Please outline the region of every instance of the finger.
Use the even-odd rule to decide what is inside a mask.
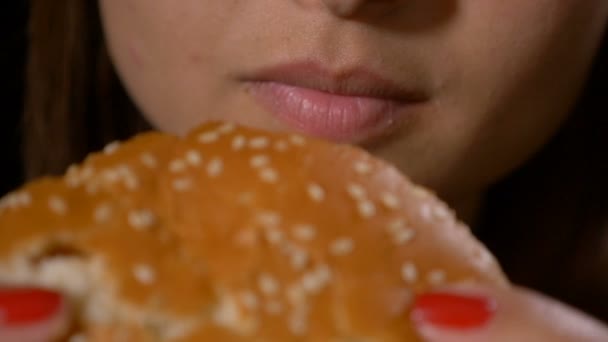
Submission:
[[[579,311],[539,294],[523,289],[454,288],[427,294],[418,297],[411,317],[418,332],[425,341],[449,342],[512,341],[608,341],[608,328],[596,320]]]
[[[67,313],[67,304],[60,294],[47,290],[26,288],[12,289],[0,288],[0,341],[7,342],[30,342],[50,341],[59,336],[67,327],[69,323],[69,319]]]

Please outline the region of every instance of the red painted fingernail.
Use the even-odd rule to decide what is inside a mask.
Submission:
[[[17,289],[0,289],[0,323],[3,325],[17,325],[33,323],[49,318],[59,310],[62,299],[60,294],[51,291],[40,289],[21,288]]]
[[[493,317],[496,311],[496,302],[489,298],[481,296],[459,294],[447,293],[432,293],[421,295],[417,297],[411,316],[413,321],[418,325],[423,324],[432,325],[440,328],[463,329],[473,329],[482,327]]]

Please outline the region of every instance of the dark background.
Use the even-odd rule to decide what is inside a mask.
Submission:
[[[26,26],[27,12],[27,1],[21,0],[6,0],[0,2],[0,28],[1,32],[0,49],[0,96],[1,110],[0,133],[0,152],[1,156],[0,169],[0,196],[19,185],[22,181],[21,175],[20,144],[21,116],[23,104],[23,87],[27,34]]]

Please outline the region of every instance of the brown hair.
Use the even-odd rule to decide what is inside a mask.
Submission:
[[[63,172],[68,164],[81,160],[89,151],[99,149],[102,145],[112,140],[125,138],[148,127],[122,88],[111,64],[103,42],[99,13],[96,1],[69,0],[38,1],[31,1],[29,29],[29,57],[26,75],[27,79],[24,124],[24,165],[27,179],[46,174],[57,174]]]
[[[581,308],[608,322],[608,152],[608,111],[606,97],[608,86],[608,39],[604,40],[586,88],[572,116],[558,135],[527,164],[491,189],[476,232],[497,256],[510,276],[516,283],[535,288]],[[98,149],[111,140],[124,138],[149,128],[123,89],[111,65],[104,44],[96,1],[68,0],[31,0],[29,59],[28,63],[24,134],[24,160],[27,178],[62,172],[68,164],[82,159],[88,152]]]

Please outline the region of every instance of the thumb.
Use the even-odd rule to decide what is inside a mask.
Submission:
[[[69,319],[66,301],[57,293],[41,289],[21,288],[17,289],[13,288],[0,288],[0,341],[5,342],[27,342],[52,341],[59,337],[62,332],[65,332],[69,324]]]
[[[506,289],[478,287],[467,287],[449,288],[418,296],[411,317],[418,334],[426,341],[433,342],[530,341],[608,341],[608,328],[596,320],[572,308],[532,291],[514,287]]]

